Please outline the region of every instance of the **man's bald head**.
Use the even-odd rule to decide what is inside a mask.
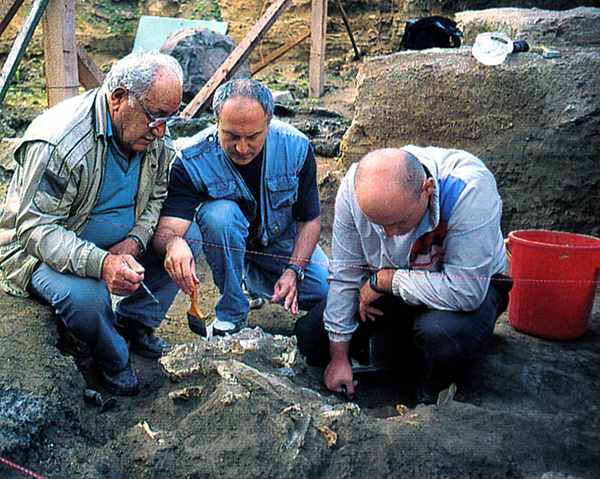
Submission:
[[[407,151],[395,148],[387,148],[373,151],[364,156],[358,166],[355,178],[355,185],[364,182],[367,187],[370,183],[377,188],[381,188],[381,179],[384,178],[391,183],[389,186],[398,188],[403,192],[407,193],[412,191],[416,198],[420,192],[426,176],[422,165],[416,157]]]
[[[386,233],[391,236],[406,233],[416,226],[422,217],[427,207],[429,197],[433,189],[433,181],[427,178],[422,165],[416,157],[409,152],[399,149],[388,148],[373,151],[365,156],[359,163],[355,177],[355,192],[359,206],[363,212],[372,222],[383,226]]]

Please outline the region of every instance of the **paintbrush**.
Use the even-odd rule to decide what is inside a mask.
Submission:
[[[204,315],[201,311],[197,301],[197,289],[195,286],[191,295],[191,303],[190,308],[187,313],[188,324],[190,329],[195,333],[209,340],[213,337],[213,325],[215,318],[212,316]]]

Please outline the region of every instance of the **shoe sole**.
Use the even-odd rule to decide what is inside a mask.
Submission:
[[[119,388],[107,382],[101,377],[101,383],[103,388],[110,393],[114,395],[121,396],[134,396],[138,395],[140,391],[140,387],[139,382],[136,386],[129,389]]]
[[[138,349],[130,346],[130,351],[136,354],[145,358],[152,359],[158,359],[162,357],[167,351],[165,351],[158,353],[151,351],[143,349]]]

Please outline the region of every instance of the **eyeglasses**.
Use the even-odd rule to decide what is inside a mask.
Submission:
[[[138,95],[132,94],[132,95],[138,102],[147,118],[151,121],[146,125],[151,129],[157,128],[164,125],[170,126],[178,122],[186,120],[187,119],[179,115],[161,117],[153,115],[144,105]]]

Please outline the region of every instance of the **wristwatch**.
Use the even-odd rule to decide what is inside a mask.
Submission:
[[[378,271],[375,271],[370,274],[369,279],[369,285],[372,290],[378,293],[385,293],[378,286],[378,279],[377,275]]]
[[[284,271],[287,269],[290,269],[296,274],[296,278],[298,282],[300,282],[304,280],[304,271],[302,267],[298,265],[291,263],[289,263],[285,266]]]

